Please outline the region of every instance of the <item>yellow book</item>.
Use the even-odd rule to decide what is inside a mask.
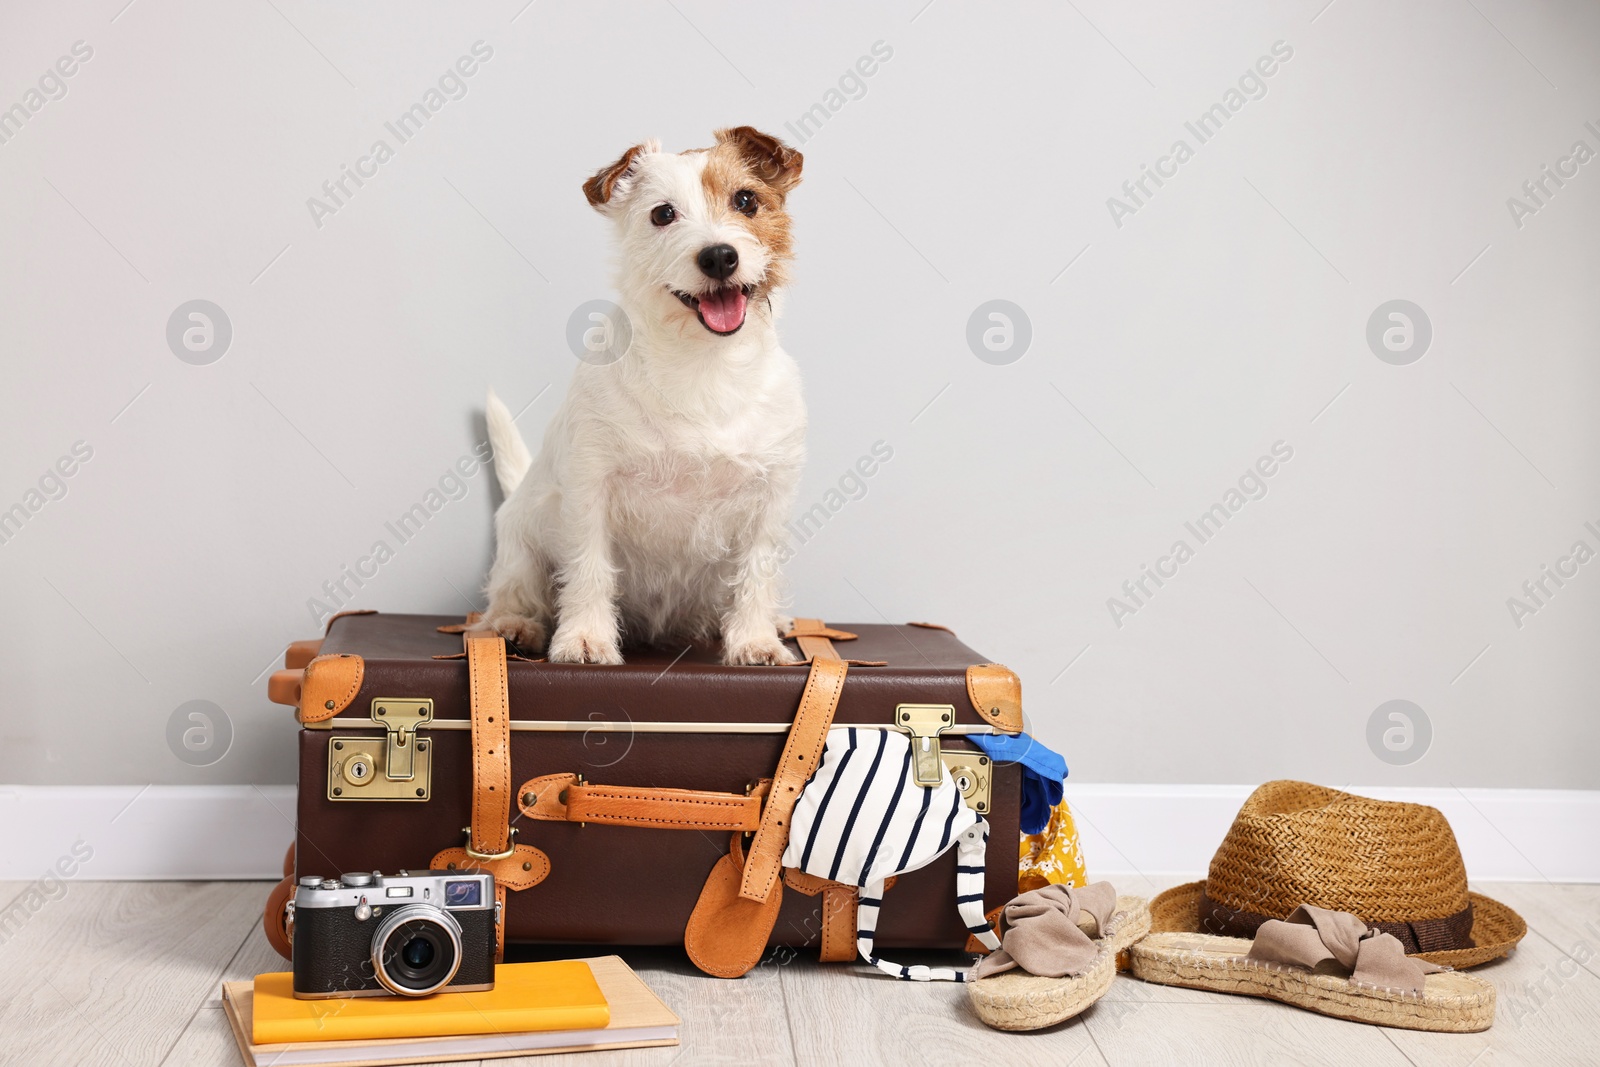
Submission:
[[[588,964],[580,960],[503,964],[496,968],[495,987],[490,991],[443,993],[425,997],[366,997],[310,1000],[294,999],[290,972],[265,973],[254,979],[252,1031],[253,1044],[404,1039],[449,1036],[605,1029],[610,1023],[610,1008]]]

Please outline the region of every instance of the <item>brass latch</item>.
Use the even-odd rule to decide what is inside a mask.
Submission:
[[[418,727],[430,723],[433,717],[433,703],[431,699],[378,698],[373,701],[371,715],[373,721],[387,730],[385,773],[390,781],[411,781],[415,774],[416,731]]]
[[[380,698],[372,702],[371,718],[386,731],[384,738],[343,736],[330,737],[327,794],[329,800],[389,800],[427,801],[431,787],[431,741],[418,736],[418,729],[433,721],[433,701],[408,698]]]
[[[901,704],[896,707],[895,724],[910,734],[912,743],[914,779],[919,786],[936,787],[941,783],[941,757],[939,735],[954,726],[955,710],[952,704]]]

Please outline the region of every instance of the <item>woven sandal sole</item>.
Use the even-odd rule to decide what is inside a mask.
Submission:
[[[1154,933],[1130,948],[1133,974],[1146,982],[1271,999],[1335,1018],[1396,1028],[1441,1032],[1469,1033],[1487,1030],[1493,1022],[1496,999],[1494,986],[1481,979],[1452,970],[1428,975],[1421,995],[1355,983],[1345,977],[1315,973],[1302,968],[1247,959],[1250,940],[1190,933]]]
[[[1083,974],[1072,977],[1052,978],[1011,971],[967,983],[969,1000],[979,1018],[989,1026],[1008,1031],[1035,1030],[1061,1023],[1081,1013],[1105,994],[1116,975],[1118,955],[1147,935],[1150,927],[1150,914],[1146,900],[1135,897],[1119,897],[1106,936],[1097,940],[1100,950],[1094,962]]]

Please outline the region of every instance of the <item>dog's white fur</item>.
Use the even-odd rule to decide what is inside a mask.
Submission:
[[[547,648],[551,662],[619,663],[622,637],[647,641],[721,635],[726,663],[777,664],[796,660],[783,643],[778,561],[804,458],[805,413],[798,367],[779,345],[775,324],[781,305],[781,263],[747,218],[721,199],[702,177],[713,150],[669,155],[649,141],[621,160],[607,199],[594,205],[615,224],[621,255],[615,280],[632,327],[632,343],[623,359],[610,365],[577,364],[567,397],[548,425],[540,453],[532,460],[507,410],[491,392],[487,412],[497,471],[507,498],[496,514],[497,553],[486,587],[491,602],[481,624],[528,650]],[[729,336],[712,333],[672,291],[700,295],[716,286],[696,265],[701,249],[723,242],[737,249],[740,263],[728,284],[753,288],[743,327]],[[651,211],[665,202],[674,206],[678,219],[666,227],[652,224]]]

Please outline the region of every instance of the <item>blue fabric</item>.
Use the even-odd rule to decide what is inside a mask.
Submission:
[[[1021,817],[1021,832],[1029,834],[1040,833],[1046,828],[1053,808],[1062,800],[1068,768],[1063,757],[1027,734],[1012,736],[1000,734],[968,734],[967,740],[972,741],[996,763],[1018,763],[1023,770]]]

